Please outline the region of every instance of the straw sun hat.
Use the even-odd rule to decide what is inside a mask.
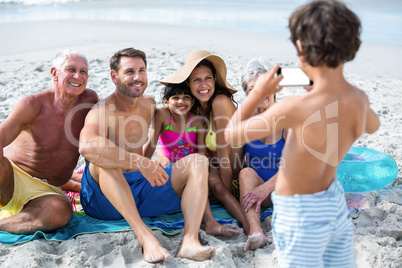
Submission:
[[[218,56],[214,55],[207,51],[203,50],[193,50],[187,57],[184,66],[169,76],[160,81],[163,85],[172,84],[178,84],[184,82],[190,75],[194,69],[202,60],[206,59],[212,63],[215,68],[217,73],[215,78],[217,83],[222,86],[227,88],[233,94],[237,92],[226,80],[227,72],[226,66],[224,61]]]

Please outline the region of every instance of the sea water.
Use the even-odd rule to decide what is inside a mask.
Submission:
[[[239,35],[244,31],[288,36],[287,20],[290,14],[299,6],[308,1],[302,0],[179,0],[174,1],[164,0],[118,0],[114,1],[96,0],[0,0],[0,27],[7,23],[46,20],[90,20],[113,21],[123,21],[159,25],[168,25],[198,27],[225,29],[239,31]],[[362,37],[363,42],[397,45],[402,45],[402,0],[350,0],[344,2],[359,16],[362,21],[363,30]]]

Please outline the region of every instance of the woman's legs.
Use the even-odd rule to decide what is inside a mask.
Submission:
[[[249,224],[245,214],[241,207],[239,202],[225,186],[222,181],[220,177],[219,169],[211,166],[209,176],[209,186],[214,197],[221,202],[222,202],[227,211],[242,225],[245,232],[248,236],[250,229]]]
[[[260,222],[260,209],[259,207],[256,213],[256,202],[245,214],[250,226],[250,231],[247,243],[246,244],[246,249],[253,250],[263,247],[267,243],[267,239],[264,234]],[[248,192],[252,190],[258,186],[264,183],[264,182],[253,169],[249,168],[245,168],[240,171],[239,177],[240,199],[240,203],[244,202],[243,201],[243,196]]]

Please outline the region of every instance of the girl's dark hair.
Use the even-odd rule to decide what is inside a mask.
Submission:
[[[300,40],[302,47],[302,51],[298,51],[299,56],[305,56],[305,60],[312,66],[316,66],[325,65],[329,67],[335,68],[344,62],[353,60],[361,44],[360,38],[361,28],[361,24],[359,18],[341,2],[332,0],[328,1],[318,0],[320,1],[314,1],[302,6],[293,13],[289,19],[289,27],[291,34],[290,38],[297,49],[296,41]]]
[[[170,84],[166,85],[163,91],[162,101],[163,99],[169,100],[170,97],[177,95],[189,95],[193,98],[191,99],[195,99],[191,92],[190,88],[189,87],[186,83],[187,82],[183,82],[179,84]]]
[[[211,97],[207,103],[207,106],[205,111],[205,115],[209,115],[211,113],[212,109],[212,103],[216,96],[223,94],[224,95],[228,97],[232,102],[236,104],[236,108],[237,107],[237,103],[234,99],[232,94],[227,87],[223,86],[216,82],[216,78],[215,81],[215,89],[214,93]],[[197,65],[194,69],[201,66],[205,66],[209,68],[212,72],[215,78],[217,74],[218,75],[214,66],[211,62],[205,59],[198,63]],[[195,101],[193,106],[192,111],[193,112],[197,114],[198,107],[202,106],[201,105],[199,101],[195,98]],[[186,82],[189,82],[189,78],[188,78]]]

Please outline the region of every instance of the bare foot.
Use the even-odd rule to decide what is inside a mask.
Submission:
[[[232,229],[229,228],[215,221],[213,224],[206,224],[205,226],[205,230],[204,230],[208,235],[217,236],[222,235],[220,236],[231,237],[236,236],[240,234],[240,232],[236,230]]]
[[[257,248],[261,248],[267,244],[267,239],[264,234],[259,233],[257,234],[249,235],[248,238],[245,248],[247,249],[245,250],[256,250]]]
[[[211,246],[203,246],[198,242],[186,242],[186,244],[183,240],[183,243],[177,255],[177,257],[190,259],[196,261],[204,261],[209,259],[213,257],[215,253],[215,248]]]
[[[147,262],[153,263],[171,259],[171,256],[166,249],[162,247],[158,240],[157,241],[155,237],[155,240],[151,239],[144,242],[143,247],[143,251],[144,257]]]

